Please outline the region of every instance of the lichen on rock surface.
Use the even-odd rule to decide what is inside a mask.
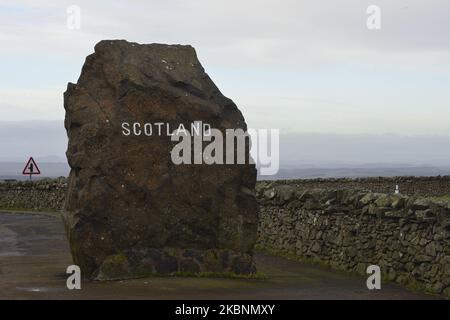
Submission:
[[[139,273],[154,272],[168,273],[190,271],[210,272],[204,260],[210,250],[221,253],[226,252],[238,262],[221,263],[220,271],[233,272],[233,265],[238,272],[254,272],[252,253],[256,239],[257,221],[257,204],[254,196],[245,190],[255,190],[256,170],[253,164],[220,165],[214,164],[177,165],[172,162],[170,151],[175,144],[167,134],[144,135],[124,135],[123,124],[163,123],[175,129],[181,124],[188,129],[194,121],[205,123],[223,132],[227,129],[247,129],[243,116],[234,103],[223,95],[205,72],[191,46],[155,44],[142,45],[121,40],[102,41],[95,46],[95,52],[87,57],[77,84],[69,83],[63,99],[66,112],[65,125],[69,140],[67,156],[71,171],[69,178],[64,215],[64,220],[74,262],[80,266],[84,275],[93,278],[101,272],[104,279],[110,271],[112,278],[128,277],[139,268]],[[198,257],[184,257],[188,249],[198,253]],[[173,248],[174,254],[168,254],[168,248]]]

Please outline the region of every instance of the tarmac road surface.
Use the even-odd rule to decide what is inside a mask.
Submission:
[[[263,279],[235,279],[179,277],[158,277],[121,281],[99,282],[82,282],[82,290],[67,290],[65,269],[72,263],[61,220],[57,214],[47,213],[16,213],[0,212],[0,299],[269,299],[402,299],[439,299],[439,297],[413,292],[391,283],[382,283],[382,290],[367,290],[365,277],[348,274],[260,253],[256,255],[257,269],[268,277]]]

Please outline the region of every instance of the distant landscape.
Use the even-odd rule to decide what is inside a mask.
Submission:
[[[265,180],[278,179],[354,177],[392,176],[433,176],[450,174],[450,140],[447,136],[403,135],[358,135],[306,133],[292,133],[280,131],[280,169],[277,175],[258,177]],[[32,155],[37,162],[42,173],[39,178],[50,177],[67,176],[69,172],[69,167],[66,161],[65,153],[67,146],[67,138],[62,119],[51,121],[0,121],[0,179],[14,179],[21,180],[30,178],[22,175],[22,171],[28,158]]]
[[[346,167],[342,168],[303,168],[281,169],[276,176],[259,176],[257,180],[294,179],[330,178],[339,178],[346,177],[350,178],[367,177],[383,177],[406,176],[439,176],[450,175],[450,167],[390,167],[358,167],[354,168],[350,167]]]
[[[68,176],[70,169],[67,163],[63,162],[58,162],[54,163],[48,162],[41,162],[37,164],[42,174],[38,176],[33,176],[32,179],[53,178],[63,176]],[[13,162],[0,162],[0,180],[10,179],[19,180],[28,180],[30,176],[22,175],[22,170],[24,169],[25,163]]]
[[[258,180],[291,179],[330,178],[334,178],[347,177],[351,178],[362,177],[377,177],[381,176],[385,177],[402,176],[427,176],[450,175],[450,167],[381,167],[368,166],[364,167],[320,168],[296,167],[298,168],[283,168],[274,176],[258,176]],[[53,178],[63,176],[68,176],[70,169],[67,163],[63,162],[43,162],[38,164],[43,175],[37,176],[33,176],[33,179]],[[29,176],[21,175],[25,163],[13,162],[0,162],[0,180],[10,179],[19,180],[28,180]]]

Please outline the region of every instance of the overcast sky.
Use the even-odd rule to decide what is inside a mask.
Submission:
[[[64,118],[62,95],[68,82],[76,82],[85,57],[92,52],[95,44],[102,39],[125,39],[142,43],[173,43],[190,44],[194,46],[203,65],[222,92],[237,102],[251,128],[278,128],[285,132],[316,133],[376,134],[391,133],[406,135],[424,134],[439,135],[450,135],[450,0],[381,0],[301,1],[297,0],[213,1],[209,0],[129,1],[49,1],[0,1],[0,120],[56,120]],[[381,30],[369,30],[366,25],[367,16],[366,9],[371,3],[381,7]],[[67,6],[77,4],[81,10],[81,29],[71,30],[67,27]]]

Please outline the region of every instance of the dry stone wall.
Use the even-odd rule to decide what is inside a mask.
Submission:
[[[450,296],[450,201],[445,198],[427,198],[397,194],[383,194],[349,189],[341,190],[305,189],[286,184],[274,186],[269,183],[258,185],[257,191],[260,204],[260,221],[258,239],[258,248],[274,253],[322,264],[336,269],[365,274],[368,265],[379,265],[384,279],[433,293]]]
[[[0,183],[0,209],[8,209],[32,211],[57,211],[61,210],[64,204],[65,196],[67,185],[66,178],[62,177],[58,179],[46,179],[34,181],[6,182]]]
[[[397,185],[402,195],[437,196],[450,194],[450,176],[435,176],[427,177],[401,176],[399,177],[377,177],[355,178],[324,178],[308,179],[282,180],[270,181],[271,185],[289,185],[301,188],[309,188],[326,190],[349,189],[354,189],[382,193],[394,193]],[[269,182],[260,181],[259,184],[268,184]]]
[[[336,190],[360,190],[361,192],[394,193],[395,187],[398,184],[402,194],[410,196],[435,196],[450,195],[450,176],[438,176],[436,177],[390,177],[368,178],[351,178],[309,179],[266,181],[261,181],[257,182],[257,188],[261,189],[269,186],[274,187],[286,185],[300,189],[318,189],[331,191]],[[0,182],[0,209],[12,209],[39,210],[49,209],[53,211],[57,211],[62,210],[65,198],[67,183],[67,179],[63,177],[56,179],[50,179],[36,180],[32,182],[27,181],[17,182]]]

